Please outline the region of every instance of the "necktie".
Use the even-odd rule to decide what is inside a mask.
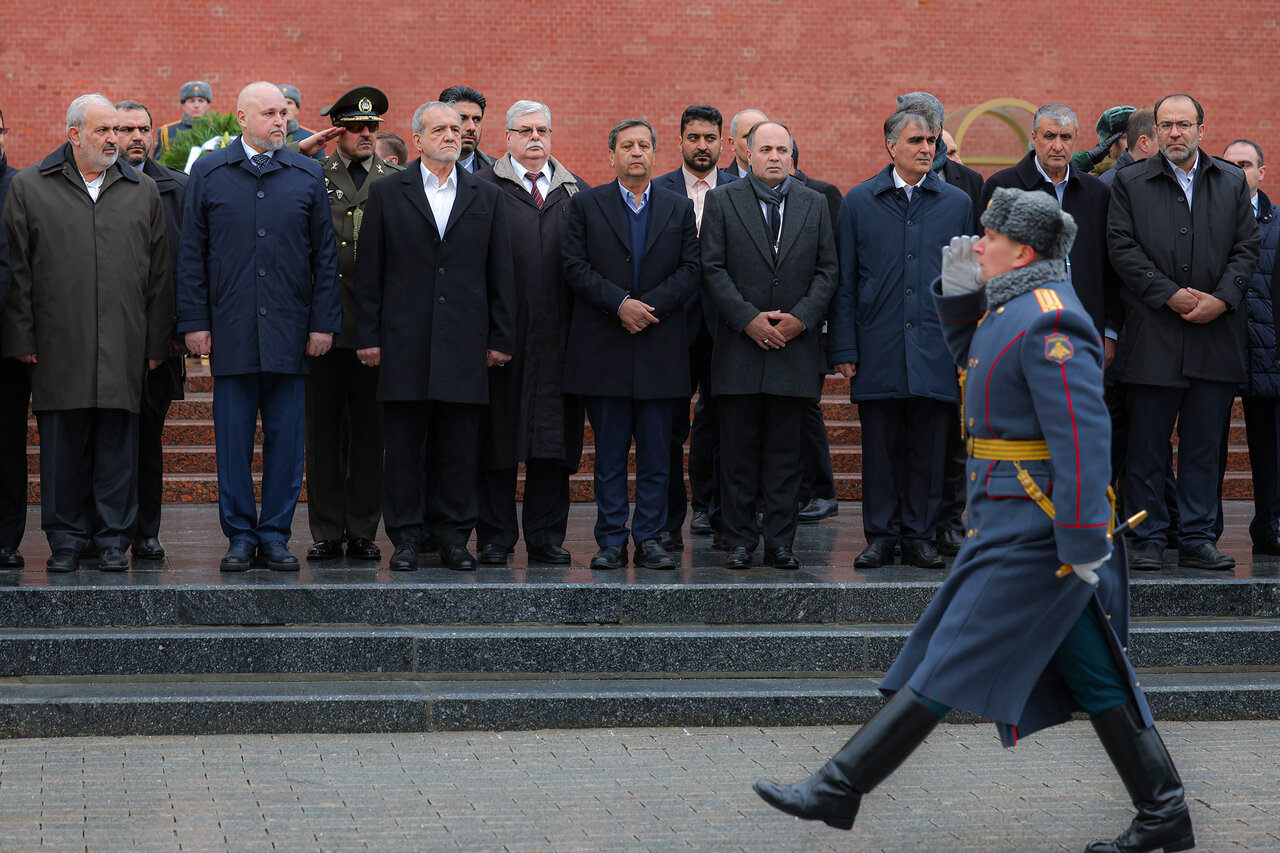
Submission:
[[[251,161],[258,172],[261,174],[271,159],[269,155],[262,153],[252,155]]]
[[[773,239],[773,247],[776,254],[779,246],[780,238],[781,221],[780,212],[780,204],[772,201],[767,203],[768,213],[768,223],[770,235]]]
[[[367,170],[363,164],[355,161],[351,161],[348,166],[348,171],[351,178],[356,189],[360,190],[367,176]]]
[[[538,186],[538,180],[541,176],[541,172],[527,172],[525,176],[526,180],[530,181],[532,188],[531,193],[534,202],[539,209],[543,208],[544,201],[543,197]]]

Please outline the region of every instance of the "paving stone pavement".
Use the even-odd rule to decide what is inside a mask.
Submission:
[[[518,732],[27,739],[0,742],[0,851],[145,851],[778,851],[873,850],[971,851],[1079,851],[1094,837],[1116,835],[1132,817],[1126,794],[1087,722],[1075,722],[1026,738],[1013,750],[1001,749],[991,725],[942,725],[904,766],[865,801],[852,833],[792,819],[767,807],[749,788],[760,775],[793,781],[816,770],[851,732],[826,727],[570,730]],[[1160,728],[1187,786],[1200,851],[1280,850],[1280,722],[1163,723]]]

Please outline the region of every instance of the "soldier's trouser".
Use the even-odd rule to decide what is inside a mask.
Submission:
[[[1088,606],[1064,639],[1052,658],[1052,664],[1066,682],[1075,699],[1088,714],[1094,716],[1128,703],[1132,698],[1125,680],[1112,657],[1098,616],[1093,607]],[[941,719],[951,708],[917,693],[916,698]]]

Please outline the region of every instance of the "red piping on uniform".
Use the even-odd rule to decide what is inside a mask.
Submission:
[[[1067,524],[1055,521],[1055,525],[1066,528],[1079,529],[1085,529],[1109,526],[1107,522],[1092,524]]]
[[[1076,419],[1074,413],[1064,361],[1061,365],[1062,375],[1068,410],[1071,418],[1075,456],[1076,478],[1076,519],[1078,525],[1081,518],[1081,496],[1082,490],[1080,486],[1081,482],[1080,457]],[[1061,308],[1056,313],[1054,332],[1057,333],[1061,312]]]
[[[989,393],[992,376],[999,361],[1007,351],[1025,335],[1026,330],[1025,329],[1009,342],[992,363],[988,373],[986,384],[984,390],[984,403],[986,421],[989,437],[996,438],[990,422],[990,416]]]

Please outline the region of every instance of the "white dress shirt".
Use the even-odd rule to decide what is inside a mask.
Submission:
[[[99,173],[98,177],[92,181],[85,179],[83,173],[81,173],[82,180],[84,180],[86,188],[92,200],[96,203],[104,183],[106,169]]]
[[[1201,154],[1197,151],[1196,161],[1194,166],[1189,171],[1185,171],[1170,161],[1170,165],[1173,167],[1173,173],[1185,195],[1189,211],[1192,205],[1192,197],[1195,179],[1201,160]]]
[[[425,194],[435,219],[439,235],[443,238],[448,221],[457,193],[457,170],[456,166],[442,185],[434,173],[427,169],[424,163],[420,163]]]
[[[892,172],[895,187],[903,190],[909,203],[912,198],[913,190],[925,181],[928,177],[928,173],[921,177],[920,181],[913,185],[907,183],[905,179],[900,175],[895,167]]]
[[[539,191],[544,201],[550,192],[552,169],[549,159],[538,173],[537,182]],[[518,177],[522,186],[532,195],[532,185],[526,177],[531,171],[523,166],[508,154],[507,154],[512,170]]]

